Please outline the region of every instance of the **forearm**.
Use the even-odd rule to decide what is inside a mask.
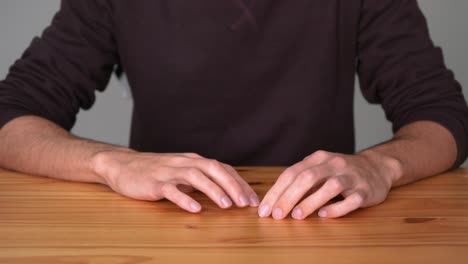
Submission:
[[[457,148],[456,143],[452,135],[447,129],[436,123],[427,121],[419,121],[403,127],[397,132],[392,140],[360,152],[359,155],[363,155],[379,163],[386,164],[386,161],[394,161],[388,168],[393,187],[413,182],[423,178],[435,175],[443,172],[451,168],[456,159],[457,153]]]
[[[24,116],[15,119],[6,124],[0,131],[0,167],[31,174],[45,176],[72,181],[106,183],[102,176],[95,173],[93,158],[97,153],[110,150],[121,151],[129,151],[128,149],[100,143],[78,138],[51,122],[42,118],[33,116]]]
[[[73,181],[92,182],[106,184],[115,191],[130,198],[155,201],[165,198],[175,203],[185,210],[192,212],[199,212],[202,206],[182,191],[184,186],[191,186],[205,193],[222,208],[228,208],[234,203],[238,206],[243,207],[248,205],[257,206],[259,202],[258,197],[253,190],[232,167],[200,156],[194,153],[165,154],[149,153],[140,153],[129,149],[91,141],[75,137],[53,123],[38,117],[27,116],[14,119],[0,129],[0,167],[6,168],[26,173]]]

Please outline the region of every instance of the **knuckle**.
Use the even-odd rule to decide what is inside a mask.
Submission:
[[[233,167],[230,165],[226,164],[222,164],[225,168],[231,171],[237,172],[234,167]]]
[[[355,202],[358,206],[362,206],[364,203],[366,196],[365,194],[359,192],[354,196]]]
[[[222,169],[222,165],[217,160],[211,159],[207,159],[207,165],[209,169],[209,170],[213,171],[217,171],[221,169]]]
[[[314,158],[314,154],[316,153],[306,156],[303,160],[305,161],[308,161]]]
[[[331,178],[328,183],[329,184],[331,189],[337,191],[342,192],[340,191],[344,190],[344,185],[343,181],[339,178],[334,177],[336,178]]]
[[[369,183],[365,182],[364,182],[360,184],[358,188],[362,191],[360,192],[361,194],[368,193],[370,192],[372,188]]]
[[[295,174],[296,176],[296,172],[295,169],[291,168],[286,168],[288,169],[284,170],[280,177],[285,180],[288,180],[294,177]]]
[[[234,179],[230,177],[226,179],[227,185],[230,186],[225,189],[227,190],[231,190],[235,193],[238,194],[243,193],[243,188],[239,182]]]
[[[293,175],[297,174],[297,170],[295,168],[291,167],[290,167],[286,169],[285,169],[282,174],[282,176],[287,177],[293,176]]]
[[[326,151],[322,150],[319,150],[315,152],[310,156],[313,156],[318,159],[325,159],[329,157],[330,155],[330,153]]]
[[[330,159],[329,164],[334,167],[338,169],[344,169],[348,164],[347,160],[344,157],[340,156],[334,156],[334,157]]]
[[[184,153],[185,156],[193,158],[201,158],[201,156],[199,154],[191,152],[187,153]]]
[[[167,174],[168,171],[170,171],[170,167],[164,165],[158,164],[151,164],[148,168],[150,172],[155,175],[160,175]]]
[[[216,188],[210,188],[209,193],[206,193],[206,195],[213,197],[217,199],[220,199],[224,195],[223,191],[220,190],[222,189]]]
[[[167,196],[172,194],[173,189],[171,184],[167,183],[163,184],[162,184],[161,188],[161,192],[163,195],[163,196],[167,197]]]
[[[192,179],[196,179],[200,177],[201,176],[201,172],[197,169],[195,168],[187,168],[186,171],[187,178],[188,177]]]
[[[302,181],[309,183],[314,182],[316,181],[318,177],[316,172],[312,170],[309,169],[304,171],[298,176]]]
[[[170,158],[170,162],[174,164],[185,164],[183,163],[187,162],[187,158],[183,156],[171,156]]]
[[[224,169],[230,174],[233,176],[236,176],[237,172],[237,170],[236,170],[231,166],[227,164],[223,163],[220,162],[220,164],[223,168]]]
[[[222,163],[216,160],[212,159],[209,159],[205,162],[207,162],[207,167],[209,172],[213,175],[218,175],[214,178],[219,178],[220,181],[229,188],[232,188],[233,191],[237,193],[241,191],[241,188],[239,184],[234,177],[228,177],[232,175],[231,174],[223,165]]]

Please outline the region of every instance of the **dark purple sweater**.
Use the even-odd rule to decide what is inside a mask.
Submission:
[[[354,153],[353,101],[354,77],[357,70],[365,97],[372,103],[381,103],[395,131],[407,124],[419,120],[430,120],[440,123],[452,132],[458,144],[457,166],[467,156],[468,110],[459,85],[444,64],[441,50],[433,46],[428,34],[426,22],[415,0],[149,0],[132,1],[116,0],[69,0],[62,2],[61,9],[41,38],[35,38],[20,60],[15,63],[6,79],[0,83],[0,127],[15,117],[32,114],[49,119],[66,129],[70,129],[80,108],[89,109],[95,100],[95,90],[104,90],[115,65],[120,65],[127,74],[132,90],[134,105],[130,144],[133,149],[150,152],[194,152],[235,165],[291,165],[318,149],[346,153]]]

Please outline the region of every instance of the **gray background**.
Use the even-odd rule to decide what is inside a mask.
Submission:
[[[43,0],[39,1],[25,0],[0,0],[0,31],[1,35],[0,44],[0,79],[4,79],[10,66],[21,54],[29,44],[33,36],[38,36],[49,23],[54,13],[59,9],[60,0]],[[447,65],[454,71],[456,77],[464,88],[465,98],[468,93],[468,48],[468,21],[464,18],[468,9],[468,1],[454,0],[419,0],[420,5],[428,19],[431,35],[435,43],[443,48]],[[77,135],[84,137],[121,145],[128,145],[132,101],[127,95],[127,89],[113,77],[105,93],[98,93],[96,105],[89,111],[81,111],[73,131]],[[359,89],[356,89],[355,103],[356,141],[358,150],[365,148],[391,138],[391,125],[387,122],[380,106],[376,105],[369,105],[363,98]],[[467,166],[468,162],[463,165]]]

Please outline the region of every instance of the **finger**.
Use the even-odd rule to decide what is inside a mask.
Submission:
[[[183,153],[174,155],[169,159],[167,160],[168,164],[174,167],[180,168],[184,168],[193,167],[198,169],[211,179],[217,184],[224,190],[225,190],[238,207],[244,207],[249,205],[249,199],[247,195],[236,179],[234,179],[234,175],[232,175],[225,169],[221,163],[215,160],[207,159],[202,157],[197,154],[193,153]]]
[[[253,189],[238,173],[234,168],[229,165],[225,164],[223,164],[223,165],[228,172],[232,175],[234,175],[234,177],[239,184],[247,195],[249,199],[250,205],[252,207],[257,207],[259,204],[259,198],[255,191]]]
[[[304,161],[308,164],[312,165],[316,165],[324,162],[333,156],[333,153],[321,150],[319,150],[304,158]]]
[[[175,184],[169,183],[165,183],[160,185],[160,191],[163,195],[164,197],[188,212],[197,213],[201,211],[201,205],[192,198],[179,190],[178,189]]]
[[[258,213],[260,217],[266,217],[271,214],[273,209],[272,206],[279,198],[289,186],[295,180],[296,176],[312,166],[318,165],[328,159],[330,154],[324,151],[317,151],[303,160],[286,169],[278,178],[278,179],[272,187],[267,193],[264,198],[260,204]]]
[[[237,206],[242,207],[248,206],[250,202],[247,194],[242,187],[231,173],[226,170],[221,163],[215,160],[203,159],[196,159],[194,165],[209,177],[225,191],[231,198]]]
[[[275,183],[266,194],[260,204],[258,211],[258,215],[263,218],[263,217],[267,217],[271,215],[273,209],[272,207],[283,193],[289,186],[294,180],[296,175],[290,170],[286,169],[279,177]]]
[[[203,158],[202,156],[196,153],[180,153],[180,155],[190,158],[194,158],[198,159]]]
[[[294,181],[298,174],[304,171],[304,162],[300,162],[288,168],[280,175],[275,183],[266,194],[260,204],[259,208],[258,213],[260,217],[267,217],[271,214],[273,209],[272,206],[276,203],[279,198],[284,192]]]
[[[228,208],[232,206],[232,201],[222,189],[199,170],[195,168],[177,168],[177,172],[178,176],[177,178],[185,180],[186,182],[205,194],[212,200],[222,208]]]
[[[319,212],[319,217],[335,218],[343,216],[359,208],[364,204],[366,196],[363,191],[356,191],[347,197],[343,200],[327,206],[323,207]]]
[[[350,187],[351,185],[349,178],[342,176],[334,176],[326,181],[322,187],[316,192],[305,199],[293,210],[292,217],[296,219],[303,219],[305,218],[324,205],[329,201]]]
[[[181,192],[186,193],[190,193],[196,190],[192,187],[194,186],[183,184],[178,184],[177,187]]]
[[[233,175],[232,175],[223,167],[221,163],[217,161],[204,158],[194,153],[180,153],[172,155],[170,159],[167,160],[167,163],[171,166],[179,168],[186,167],[193,167],[198,169],[211,179],[217,184],[224,190],[225,190],[238,207],[243,207],[248,206],[250,202],[248,196]]]
[[[321,183],[326,179],[333,176],[333,172],[329,166],[322,164],[324,165],[319,165],[306,170],[299,174],[294,181],[283,193],[278,199],[276,203],[271,207],[273,208],[272,213],[273,218],[278,219],[282,219],[287,216],[294,206],[313,188]]]

